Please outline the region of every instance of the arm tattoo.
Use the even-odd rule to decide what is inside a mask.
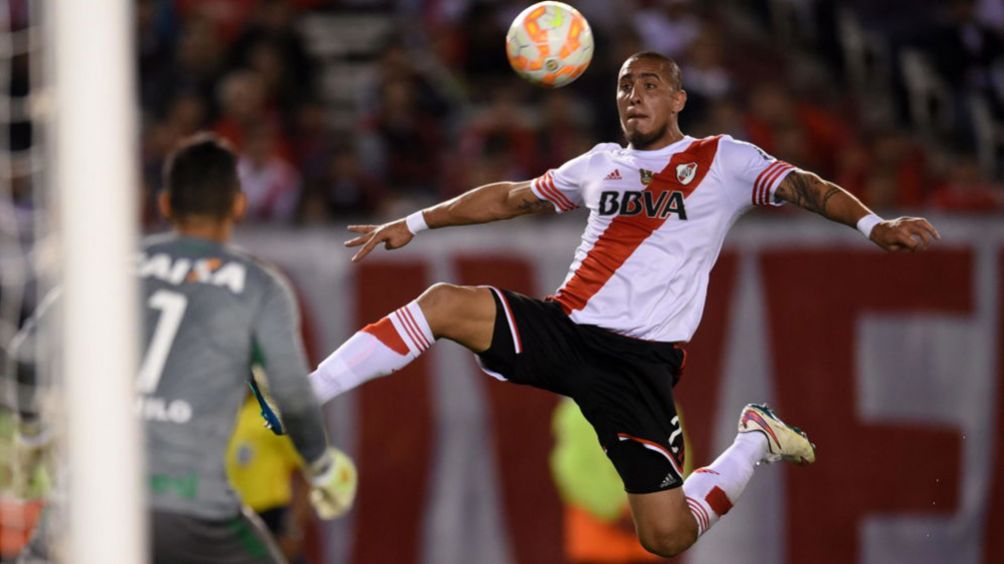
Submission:
[[[518,204],[519,209],[527,213],[537,212],[546,210],[551,207],[550,203],[544,200],[538,199],[531,195],[521,199]]]
[[[825,212],[827,203],[830,198],[840,192],[840,189],[835,186],[831,186],[823,196],[822,199],[820,208],[821,212]]]
[[[841,191],[838,187],[831,185],[825,193],[821,193],[821,188],[826,184],[813,175],[797,172],[793,172],[782,182],[783,192],[780,196],[798,206],[825,216],[826,206],[829,199]]]

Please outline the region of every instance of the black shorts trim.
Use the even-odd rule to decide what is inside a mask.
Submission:
[[[481,370],[490,376],[501,381],[507,381],[510,379],[498,371],[504,366],[512,363],[514,357],[522,352],[522,340],[508,301],[502,291],[492,286],[488,286],[496,305],[496,317],[494,325],[492,344],[488,350],[474,356]]]
[[[672,343],[650,342],[619,335],[599,327],[575,324],[556,302],[539,300],[514,292],[490,288],[497,307],[491,347],[476,356],[483,370],[496,378],[543,389],[573,398],[595,430],[600,443],[613,463],[630,493],[647,493],[680,487],[683,482],[684,450],[683,438],[671,391],[680,377],[685,355],[683,349]]]

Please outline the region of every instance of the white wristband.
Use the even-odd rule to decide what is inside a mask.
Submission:
[[[407,216],[405,220],[409,230],[413,235],[425,230],[430,229],[424,217],[422,209]]]
[[[865,237],[870,239],[871,232],[876,225],[884,221],[881,217],[873,213],[871,213],[863,217],[857,222],[856,227]]]

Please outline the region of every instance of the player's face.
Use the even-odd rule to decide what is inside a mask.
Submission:
[[[630,145],[636,149],[656,148],[661,143],[672,139],[673,132],[677,130],[676,115],[682,108],[685,101],[685,93],[672,87],[665,64],[658,60],[642,58],[627,60],[622,67],[618,76],[617,103],[621,126]]]

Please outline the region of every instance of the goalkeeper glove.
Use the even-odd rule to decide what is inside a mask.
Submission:
[[[358,482],[357,470],[352,460],[343,452],[330,446],[325,454],[308,469],[311,487],[310,500],[319,518],[329,520],[340,516],[347,512],[352,507],[356,493]]]

